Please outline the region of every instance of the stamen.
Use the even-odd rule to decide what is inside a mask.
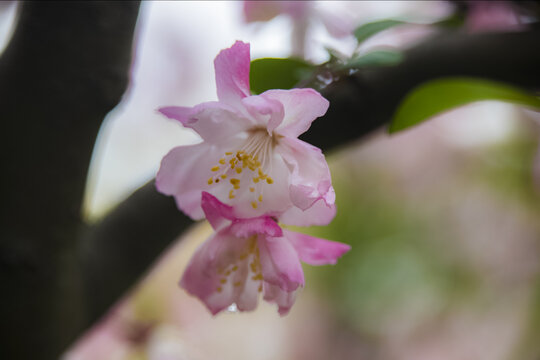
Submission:
[[[257,209],[257,204],[254,200],[251,204],[254,209]]]
[[[213,183],[213,178],[209,178],[208,181],[208,185],[214,184]]]
[[[224,165],[225,163],[225,159],[221,158],[219,161],[220,164]]]
[[[211,171],[215,171],[214,172],[219,170],[221,168],[219,166],[215,166],[211,168]]]

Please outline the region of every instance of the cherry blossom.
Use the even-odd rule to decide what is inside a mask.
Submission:
[[[163,114],[198,132],[203,142],[193,145],[175,147],[163,158],[156,182],[158,190],[167,195],[173,195],[179,208],[194,219],[202,219],[201,192],[206,191],[217,197],[221,202],[234,206],[239,215],[245,218],[266,215],[277,217],[282,223],[303,226],[328,224],[335,215],[335,196],[327,163],[320,149],[296,138],[308,129],[312,121],[326,112],[329,102],[313,89],[270,90],[258,95],[251,95],[249,86],[250,50],[249,44],[237,41],[232,47],[221,51],[214,61],[216,76],[218,101],[202,103],[194,107],[183,107],[171,106],[158,109]]]
[[[207,192],[202,192],[202,208],[215,233],[201,245],[190,261],[180,282],[181,286],[201,300],[214,315],[234,304],[241,311],[250,311],[256,308],[260,292],[266,301],[277,304],[280,315],[287,314],[295,301],[298,290],[304,286],[304,276],[300,261],[313,265],[335,264],[338,258],[350,249],[349,245],[330,241],[282,229],[271,216],[265,215],[249,218],[239,218],[234,208],[223,203]]]

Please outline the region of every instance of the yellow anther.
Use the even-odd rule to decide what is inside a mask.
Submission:
[[[236,172],[239,174],[242,172],[242,168],[236,168]]]
[[[232,152],[226,152],[225,155],[229,156],[233,154]]]
[[[213,182],[213,178],[209,178],[208,180],[208,184],[211,185]]]
[[[223,179],[226,179],[228,177],[226,176],[228,175],[225,174],[221,175],[222,180]]]
[[[255,190],[255,188],[251,187],[249,189],[250,192],[254,192]]]
[[[241,188],[240,187],[239,185],[235,185],[234,184],[233,189],[237,190]]]
[[[225,276],[229,276],[231,273],[231,271],[229,270],[225,272]]]
[[[240,180],[235,178],[231,178],[230,181],[231,184],[234,185],[238,185],[240,182]]]
[[[238,270],[238,266],[236,265],[235,264],[231,270],[233,271],[233,272]]]
[[[272,184],[274,182],[272,178],[270,177],[269,176],[266,180],[266,181],[268,184]]]
[[[263,280],[263,277],[261,273],[258,274],[251,277],[253,278],[250,279],[255,280]]]
[[[221,293],[222,291],[222,287],[220,286],[219,285],[216,289],[217,292]]]
[[[258,292],[262,292],[263,288],[262,285],[259,285],[258,290]]]
[[[235,198],[234,193],[233,195],[233,190],[231,190],[230,189],[229,196],[228,195],[229,199],[231,199]]]
[[[239,260],[243,260],[246,259],[248,255],[247,253],[242,253],[244,254],[241,254],[239,258],[241,259]]]
[[[219,161],[220,164],[224,165],[225,163],[225,159],[221,158]]]
[[[257,209],[257,204],[254,200],[251,204],[254,209]]]
[[[263,176],[264,174],[260,168],[258,168],[258,172],[259,176]]]
[[[211,168],[211,171],[215,171],[214,172],[219,170],[221,168],[219,166],[215,166]]]
[[[260,182],[259,181],[259,178],[255,177],[254,179],[253,177],[253,182],[256,183]]]
[[[255,251],[256,247],[256,236],[252,236],[250,239],[249,248],[249,252],[252,253]]]
[[[242,285],[242,282],[240,281],[238,281],[233,284],[235,287],[238,287]]]
[[[227,280],[228,279],[222,278],[224,279],[220,279],[220,283],[222,284],[226,284]]]
[[[256,273],[257,271],[257,267],[256,263],[252,262],[250,265],[250,267],[253,273]]]
[[[260,194],[258,198],[259,202],[262,202],[263,200],[263,196],[261,195]]]

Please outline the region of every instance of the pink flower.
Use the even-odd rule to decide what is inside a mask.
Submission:
[[[470,32],[509,31],[519,31],[525,29],[525,25],[521,23],[518,14],[510,1],[468,1],[469,11],[466,20],[466,25]]]
[[[326,112],[329,102],[313,89],[270,90],[258,95],[250,96],[249,78],[250,60],[249,45],[238,41],[231,48],[221,51],[214,61],[216,76],[218,101],[202,103],[194,107],[166,107],[159,109],[161,113],[196,131],[204,140],[199,144],[174,148],[163,158],[156,182],[158,190],[165,194],[174,196],[179,208],[194,219],[203,218],[200,193],[205,190],[217,197],[220,201],[234,206],[239,216],[246,218],[265,214],[277,217],[283,223],[302,226],[328,224],[335,215],[335,196],[327,163],[321,150],[296,138],[308,129],[312,121]]]
[[[262,1],[259,0],[255,1],[243,1],[243,11],[246,22],[268,21],[281,14],[286,14],[290,16],[295,20],[304,18],[308,13],[312,4],[308,1]]]
[[[277,304],[280,315],[286,315],[294,303],[297,291],[304,286],[304,277],[300,261],[313,265],[335,264],[338,258],[350,249],[348,245],[317,238],[282,229],[271,216],[266,215],[250,218],[239,218],[233,208],[221,202],[209,193],[202,192],[202,207],[206,216],[216,233],[203,243],[192,258],[180,282],[181,286],[204,302],[210,311],[215,314],[227,308],[234,303],[240,311],[249,311],[257,308],[258,294],[262,292],[264,300]]]

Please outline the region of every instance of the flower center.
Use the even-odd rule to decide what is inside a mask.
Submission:
[[[216,289],[217,292],[222,292],[224,286],[225,286],[232,281],[232,286],[238,288],[245,285],[247,280],[259,281],[258,292],[262,292],[262,284],[263,278],[260,261],[260,253],[257,244],[257,235],[249,237],[245,249],[225,267],[218,268],[217,273],[221,276],[219,284]],[[234,277],[235,272],[245,270],[245,276],[238,277]],[[233,276],[233,280],[229,279]],[[247,265],[249,262],[249,268]]]
[[[275,182],[270,176],[273,152],[273,150],[278,140],[278,136],[270,136],[266,129],[256,128],[248,132],[248,138],[240,149],[225,152],[223,157],[219,159],[218,164],[211,168],[212,175],[208,180],[208,185],[213,185],[229,181],[230,187],[228,195],[229,199],[234,199],[240,192],[249,190],[251,194],[251,206],[256,210],[259,203],[263,201],[262,186],[265,184],[270,185]]]

